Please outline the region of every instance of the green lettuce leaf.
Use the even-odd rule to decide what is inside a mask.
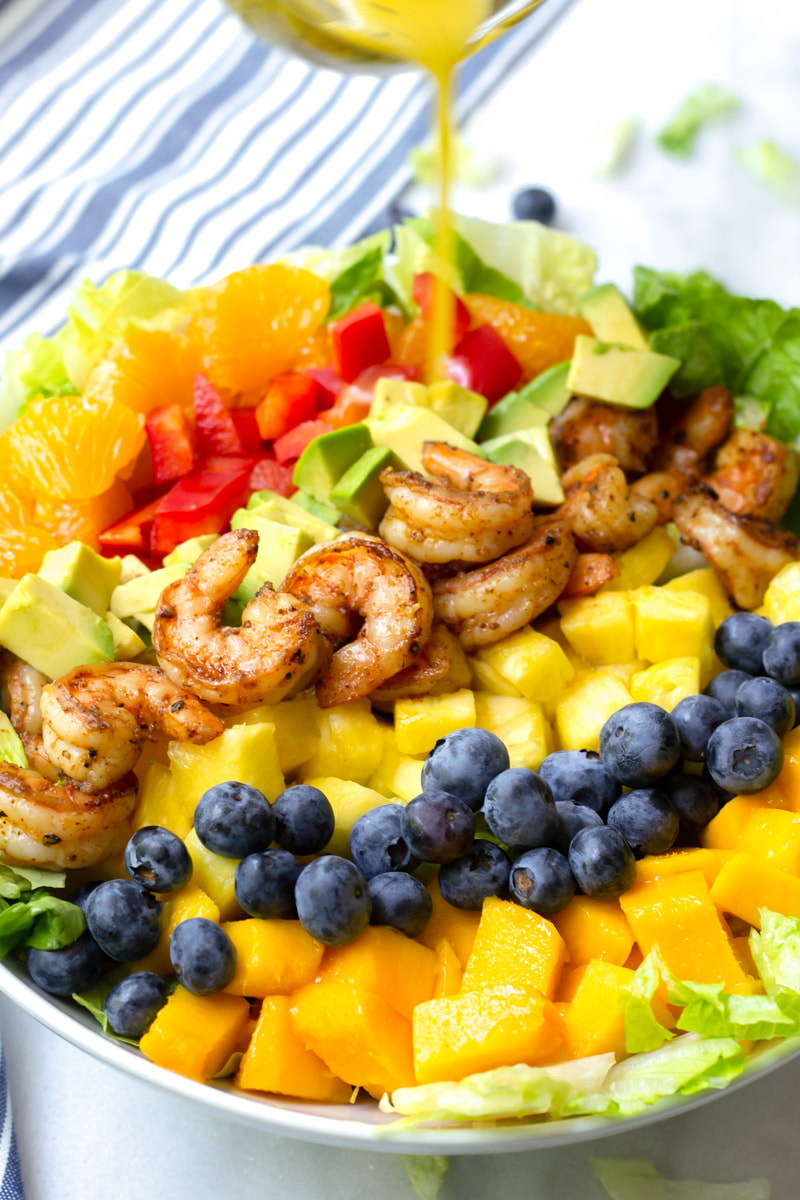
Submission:
[[[0,712],[0,760],[17,766],[23,769],[29,769],[29,763],[23,745],[19,736],[5,713]]]
[[[57,949],[70,944],[82,933],[86,926],[84,914],[80,908],[50,894],[44,887],[31,892],[23,892],[20,899],[4,908],[0,915],[0,958],[4,957],[19,945],[40,949]]]
[[[74,394],[77,390],[68,377],[63,355],[64,328],[49,339],[38,333],[31,333],[17,346],[6,352],[0,376],[0,430],[7,427],[14,419],[24,411],[29,401],[37,396],[58,396]]]
[[[761,140],[739,149],[736,153],[736,158],[749,174],[766,187],[783,203],[796,204],[800,201],[800,164],[785,151],[769,140]]]
[[[473,188],[485,187],[496,179],[498,174],[497,160],[484,149],[479,149],[464,137],[457,135],[453,138],[452,149],[452,181]],[[431,185],[438,181],[440,173],[438,143],[429,140],[412,148],[409,154],[409,163],[415,179],[420,183]]]
[[[721,351],[707,327],[701,321],[687,321],[656,330],[650,337],[650,348],[655,352],[675,357],[681,360],[681,366],[671,380],[669,385],[671,393],[679,398],[696,395],[714,381],[719,381],[724,375],[724,366]]]
[[[90,1013],[101,1026],[104,1034],[110,1038],[131,1045],[139,1045],[137,1040],[123,1037],[114,1033],[109,1027],[108,1020],[103,1008],[106,998],[114,987],[130,974],[130,966],[122,965],[105,975],[91,988],[80,994],[74,993],[71,998]]]
[[[415,1195],[420,1200],[437,1200],[444,1177],[449,1168],[449,1162],[446,1157],[438,1155],[403,1155],[402,1159],[404,1168]]]
[[[66,884],[66,872],[16,864],[12,866],[0,860],[0,873],[8,870],[21,881],[27,881],[21,888],[19,895],[24,891],[30,891],[37,888],[62,889]],[[0,891],[0,895],[6,895],[4,891]]]
[[[386,229],[340,249],[330,249],[315,245],[305,246],[282,257],[278,262],[307,270],[322,278],[330,285],[352,266],[364,258],[374,250],[379,250],[382,260],[392,247],[392,232]]]
[[[616,1064],[610,1072],[604,1090],[622,1115],[633,1115],[662,1098],[723,1087],[742,1071],[746,1063],[746,1054],[733,1038],[704,1038],[694,1033],[686,1033],[659,1049],[640,1054]]]
[[[770,1200],[771,1191],[769,1183],[764,1178],[740,1183],[715,1184],[696,1181],[673,1181],[663,1176],[648,1159],[631,1159],[592,1158],[591,1163],[595,1176],[613,1200]]]
[[[629,986],[620,998],[620,1003],[623,1009],[626,1050],[630,1053],[645,1052],[655,1050],[675,1036],[658,1021],[652,1007],[652,1002],[661,979],[659,967],[654,955],[650,953],[638,967]]]
[[[683,1007],[677,1022],[678,1029],[695,1032],[709,1038],[762,1039],[791,1036],[800,1032],[800,995],[787,993],[775,996],[726,994],[723,984],[705,984],[682,982],[667,972],[670,1002]]]
[[[397,294],[384,277],[384,252],[382,246],[375,245],[338,275],[330,284],[330,305],[326,320],[334,320],[340,318],[363,302],[369,300],[383,307],[394,305],[408,315]]]
[[[708,122],[732,113],[740,107],[740,100],[738,96],[717,84],[704,84],[685,97],[668,123],[657,135],[656,141],[661,148],[678,157],[686,158],[691,155],[698,132]]]
[[[760,931],[753,929],[749,937],[749,946],[756,966],[768,996],[780,996],[786,993],[800,995],[800,920],[778,914],[764,908],[760,912],[762,925]]]

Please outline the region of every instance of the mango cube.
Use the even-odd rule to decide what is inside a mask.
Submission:
[[[489,990],[504,985],[552,999],[555,995],[566,955],[564,942],[553,922],[514,903],[492,897],[485,901],[472,950],[464,971],[461,992]]]
[[[417,941],[434,951],[440,939],[445,938],[453,948],[462,966],[465,967],[471,952],[481,917],[479,912],[457,908],[449,903],[442,897],[438,884],[438,878],[434,875],[426,885],[433,903],[433,911],[430,919],[424,930],[418,936]]]
[[[700,838],[702,846],[711,850],[735,850],[739,848],[741,839],[752,815],[763,811],[764,805],[759,795],[733,797],[703,829]]]
[[[698,592],[677,592],[652,586],[638,588],[631,596],[635,611],[636,656],[652,663],[679,657],[697,657],[704,668],[710,667],[714,637],[714,627],[709,600]]]
[[[501,678],[514,686],[526,698],[543,702],[554,701],[574,675],[574,669],[566,654],[557,641],[531,628],[525,628],[495,644],[479,651],[476,657],[491,666]]]
[[[796,875],[800,874],[800,814],[775,809],[752,812],[741,835],[738,848],[742,851],[769,862],[774,866]]]
[[[733,851],[728,849],[698,848],[675,849],[662,855],[647,855],[636,863],[635,887],[657,880],[692,871],[701,871],[710,889],[724,864],[733,856]]]
[[[647,701],[657,705],[670,712],[680,700],[699,693],[701,689],[701,668],[700,659],[696,657],[683,657],[666,659],[634,675],[630,683],[630,691],[635,701]]]
[[[409,1020],[417,1004],[432,998],[438,970],[436,953],[394,929],[386,926],[370,926],[355,941],[343,946],[329,948],[325,953],[319,976],[322,981],[332,978],[350,980],[359,992],[364,989],[374,992],[402,1016]]]
[[[557,732],[561,747],[566,750],[577,749],[597,750],[599,745],[599,734],[607,719],[621,708],[632,702],[631,694],[617,676],[607,670],[598,670],[583,681],[564,690],[555,703],[555,719]]]
[[[437,942],[435,951],[437,968],[434,984],[433,997],[436,999],[456,994],[460,991],[463,971],[460,961],[449,941],[444,937]]]
[[[386,797],[379,792],[350,780],[331,777],[312,777],[303,781],[319,789],[326,795],[334,810],[335,824],[334,832],[325,850],[326,853],[349,857],[349,834],[357,819],[365,813],[386,803]]]
[[[671,591],[692,591],[706,596],[709,601],[714,626],[719,626],[733,611],[728,592],[711,567],[697,569],[676,577],[662,586]]]
[[[760,910],[764,908],[792,917],[800,918],[800,880],[794,875],[750,854],[737,853],[722,867],[711,889],[711,898],[721,912],[731,913],[754,927],[761,928]]]
[[[535,771],[550,751],[551,734],[541,703],[523,698],[475,693],[476,725],[499,736],[508,749],[511,767],[524,767]]]
[[[572,994],[564,1013],[564,1038],[571,1056],[578,1058],[612,1052],[619,1058],[625,1055],[624,1013],[619,1001],[633,978],[634,972],[626,967],[603,961],[594,960],[585,965],[575,976],[571,989]]]
[[[365,699],[319,711],[317,722],[319,738],[315,753],[303,764],[300,775],[303,781],[320,776],[336,776],[364,784],[381,762],[384,752],[387,728],[373,713],[369,701]]]
[[[768,585],[763,602],[763,614],[776,625],[784,622],[800,620],[800,563],[794,562],[786,565],[780,569]]]
[[[332,1074],[320,1058],[305,1047],[295,1031],[290,1012],[292,1003],[288,996],[271,996],[264,1000],[259,1018],[247,1049],[241,1061],[237,1081],[238,1086],[245,1089],[263,1091],[305,1099],[341,1103],[348,1102],[353,1089]]]
[[[784,754],[784,766],[775,784],[786,799],[785,807],[795,811],[800,811],[800,728],[792,730],[783,740]]]
[[[468,688],[453,693],[398,700],[395,705],[395,739],[398,750],[405,755],[421,755],[431,751],[437,740],[458,729],[475,725],[476,721],[474,694]]]
[[[207,996],[195,996],[179,986],[159,1012],[146,1034],[140,1039],[139,1048],[147,1058],[159,1065],[195,1080],[206,1081],[220,1071],[237,1047],[248,1025],[250,1012],[249,1005],[245,998],[219,993]]]
[[[226,923],[223,927],[233,943],[237,953],[237,968],[234,977],[224,990],[236,995],[261,998],[277,994],[289,994],[315,978],[324,953],[324,946],[309,934],[297,920],[251,918]]]
[[[580,895],[574,897],[563,910],[552,917],[552,922],[564,941],[569,963],[574,967],[598,960],[620,966],[624,965],[629,956],[634,943],[633,933],[617,899],[601,899]]]
[[[577,599],[561,601],[558,605],[563,633],[578,654],[589,663],[599,666],[631,660],[635,658],[633,612],[626,592],[614,591]]]
[[[646,536],[627,550],[614,555],[620,574],[600,589],[601,593],[613,591],[630,591],[639,587],[654,584],[661,575],[675,552],[676,543],[663,527],[657,527]]]

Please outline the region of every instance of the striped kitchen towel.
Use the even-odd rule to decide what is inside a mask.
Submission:
[[[0,0],[0,345],[34,328],[49,332],[61,322],[69,294],[86,274],[98,281],[119,267],[133,267],[169,277],[180,286],[203,282],[250,263],[267,260],[306,243],[345,244],[376,224],[409,181],[408,150],[429,134],[430,86],[416,71],[380,77],[343,75],[310,66],[262,43],[218,0]],[[568,5],[571,0],[549,0],[516,29],[469,61],[462,70],[457,114],[466,116]]]
[[[0,1049],[0,1200],[24,1200],[23,1188],[8,1089],[5,1059]]]

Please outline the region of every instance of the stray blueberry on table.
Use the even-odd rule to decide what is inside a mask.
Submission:
[[[719,787],[738,794],[751,794],[765,789],[776,780],[783,766],[784,755],[781,741],[771,726],[755,717],[735,717],[719,726],[709,741],[707,763],[710,775]]]
[[[678,702],[670,714],[679,736],[681,755],[689,761],[696,762],[705,761],[708,741],[714,730],[733,713],[717,699],[710,695],[700,694],[686,697]]]
[[[775,627],[768,637],[763,654],[764,669],[768,675],[786,687],[791,687],[800,684],[800,622],[790,621]]]
[[[717,629],[714,642],[714,649],[718,657],[726,667],[741,670],[753,675],[762,675],[765,671],[763,655],[774,627],[768,619],[753,613],[745,612],[737,612],[726,618]]]
[[[724,708],[728,718],[735,716],[735,696],[740,686],[755,676],[748,672],[733,669],[723,671],[712,679],[705,689],[704,694],[717,700]]]
[[[512,898],[520,905],[543,916],[554,914],[565,908],[575,894],[575,881],[566,857],[557,850],[545,846],[527,851],[512,865],[509,885]]]
[[[138,1039],[146,1033],[159,1011],[167,1001],[168,991],[166,982],[154,972],[137,972],[125,978],[110,991],[103,1004],[103,1010],[111,1031],[121,1037]]]
[[[776,731],[777,736],[781,738],[793,728],[796,714],[794,702],[788,690],[777,681],[767,676],[760,676],[751,679],[741,685],[735,695],[735,715],[755,717],[763,721]]]
[[[318,853],[325,848],[333,835],[335,824],[335,815],[329,800],[320,789],[304,784],[298,784],[281,791],[271,807],[275,817],[275,839],[280,847],[296,855],[308,855]]]
[[[442,791],[427,791],[413,798],[404,808],[401,823],[401,831],[410,850],[420,861],[441,864],[462,856],[470,846],[475,836],[475,816],[472,810],[465,802]]]
[[[286,850],[274,848],[248,855],[237,865],[234,878],[235,897],[242,908],[252,917],[267,919],[280,919],[291,918],[296,915],[295,898],[295,884],[302,868],[293,855]]]
[[[668,713],[657,705],[647,702],[627,704],[608,719],[600,732],[599,744],[602,760],[608,772],[620,783],[631,788],[650,787],[674,769],[680,756],[680,741],[678,732]]]
[[[438,880],[440,893],[447,902],[457,907],[469,910],[481,910],[484,900],[490,896],[503,896],[507,892],[511,862],[501,847],[485,839],[477,838],[465,855],[442,866],[439,871]]]
[[[581,749],[555,752],[547,756],[538,769],[538,774],[549,784],[556,802],[567,801],[591,808],[605,818],[609,808],[621,793],[621,784],[609,775],[598,752]]]
[[[171,831],[161,826],[145,826],[136,831],[127,843],[124,855],[125,867],[132,879],[148,890],[158,893],[168,893],[176,891],[188,884],[192,876],[193,864],[184,842]]]
[[[203,996],[218,992],[230,983],[236,971],[237,963],[237,952],[230,937],[220,925],[206,918],[197,917],[184,920],[175,927],[170,938],[170,957],[173,969],[181,985],[192,994]]]
[[[677,838],[680,826],[678,814],[667,795],[662,791],[652,788],[633,789],[619,798],[611,808],[607,820],[608,826],[621,834],[638,859],[650,854],[661,854],[671,848]]]
[[[223,857],[238,859],[267,848],[274,839],[275,829],[275,817],[269,802],[263,794],[252,786],[228,780],[209,788],[201,797],[195,809],[194,827],[199,839],[206,848]]]
[[[390,872],[373,877],[368,884],[372,905],[371,924],[392,926],[410,937],[415,937],[425,928],[432,914],[432,898],[425,886],[415,877],[404,872]]]
[[[603,824],[601,816],[593,809],[585,805],[576,803],[572,801],[556,801],[556,807],[559,823],[558,830],[552,841],[552,846],[562,854],[566,856],[570,844],[574,836],[583,828],[599,826]]]
[[[510,766],[508,750],[502,740],[491,732],[477,728],[462,728],[437,741],[423,765],[421,780],[423,791],[442,790],[462,800],[475,812],[481,808],[486,790],[492,779]]]
[[[351,855],[355,864],[367,879],[388,871],[414,871],[419,861],[412,852],[405,838],[404,806],[400,804],[384,804],[365,813],[357,819],[351,830],[349,841]]]
[[[295,898],[299,920],[306,931],[325,945],[341,945],[353,941],[369,924],[371,912],[371,900],[367,880],[354,862],[337,856],[323,855],[303,868],[295,887]]]
[[[578,888],[586,895],[596,898],[611,898],[623,894],[633,883],[636,872],[636,862],[633,852],[621,834],[614,828],[603,826],[581,830],[573,839],[568,854],[568,862]]]
[[[553,223],[556,213],[556,205],[553,196],[547,190],[537,187],[528,187],[516,193],[512,202],[512,210],[514,219],[535,221],[548,226]]]
[[[64,996],[80,993],[93,986],[113,964],[107,955],[103,952],[87,928],[72,944],[55,950],[29,949],[27,956],[27,968],[35,984],[43,990],[53,995]]]
[[[111,958],[121,962],[130,962],[142,957],[155,948],[160,936],[160,915],[161,905],[150,892],[131,880],[114,879],[101,883],[86,900],[84,912],[90,932],[102,950]]]
[[[509,845],[523,845],[530,848],[548,846],[557,833],[559,826],[558,815],[550,786],[543,778],[527,768],[510,768],[496,777],[488,786],[484,803],[484,817],[491,832],[502,842]]]

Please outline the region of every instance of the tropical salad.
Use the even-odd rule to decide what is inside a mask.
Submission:
[[[500,226],[458,217],[455,266],[438,258],[430,220],[415,218],[340,252],[313,248],[188,291],[131,270],[80,287],[58,332],[31,336],[7,354],[0,386],[0,952],[23,960],[34,986],[89,1008],[108,1035],[134,1043],[155,1063],[202,1082],[227,1077],[244,1091],[325,1103],[374,1103],[408,1123],[634,1114],[662,1099],[722,1087],[771,1041],[800,1033],[800,311],[733,295],[702,271],[685,277],[637,267],[630,302],[613,283],[595,283],[595,254],[570,236],[527,220]],[[448,353],[433,363],[430,334],[441,281],[453,321]]]

